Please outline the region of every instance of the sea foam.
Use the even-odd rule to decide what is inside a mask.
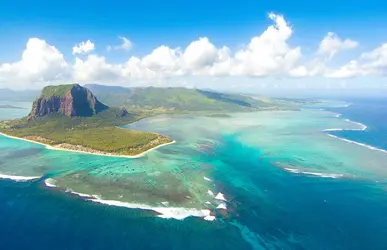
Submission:
[[[213,181],[211,179],[205,176],[204,177],[203,176],[204,180],[209,181]]]
[[[381,149],[367,144],[358,142],[343,138],[330,134],[326,134],[329,136],[333,138],[334,138],[350,143],[365,147],[369,149],[382,152],[387,153],[387,150]]]
[[[201,217],[207,220],[213,220],[210,214],[210,210],[206,209],[187,208],[177,207],[154,207],[147,205],[134,203],[124,202],[113,200],[106,200],[100,199],[94,198],[96,199],[87,199],[90,201],[103,204],[114,206],[130,208],[135,209],[150,210],[159,213],[158,217],[167,219],[171,218],[175,219],[182,220],[188,217],[194,216],[195,217]]]
[[[86,200],[107,205],[112,206],[124,207],[129,208],[135,209],[150,210],[159,213],[158,217],[167,219],[171,218],[181,220],[191,216],[204,218],[206,220],[211,221],[216,219],[212,215],[211,217],[210,210],[206,209],[186,208],[180,207],[167,207],[169,204],[169,202],[160,202],[166,207],[154,207],[149,205],[125,202],[113,200],[103,200],[100,195],[95,195],[97,194],[92,195],[83,193],[76,192],[68,188],[66,191],[86,199]],[[56,180],[52,179],[53,178],[49,178],[45,180],[45,185],[49,187],[56,187]]]
[[[20,176],[10,175],[0,174],[0,179],[10,179],[16,181],[27,181],[42,178],[39,176]]]
[[[56,180],[52,179],[53,178],[49,178],[44,181],[46,186],[49,187],[56,187]]]
[[[85,198],[92,198],[92,196],[88,194],[82,193],[71,191],[69,192],[71,193],[78,196]]]
[[[292,173],[308,175],[316,176],[324,178],[331,178],[335,179],[337,178],[341,178],[345,175],[341,174],[336,174],[324,173],[314,172],[302,171],[298,169],[288,168],[284,168],[284,170],[285,170]]]
[[[223,194],[219,192],[215,197],[215,199],[220,200],[226,201],[226,200]]]
[[[222,203],[221,203],[215,208],[220,209],[227,209],[227,208],[226,204]]]
[[[338,139],[344,141],[348,143],[354,144],[365,147],[372,150],[379,151],[385,153],[387,153],[387,150],[381,149],[367,144],[354,141],[347,139],[334,135],[327,133],[327,135],[333,138]],[[357,125],[361,128],[355,129],[351,129],[333,128],[326,129],[324,130],[325,132],[336,131],[350,130],[355,131],[364,131],[368,128],[365,124],[358,122],[357,122],[347,119],[344,120],[346,121]]]

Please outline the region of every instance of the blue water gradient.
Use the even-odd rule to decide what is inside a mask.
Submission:
[[[342,107],[330,108],[329,110],[342,114],[342,117],[365,124],[367,126],[367,130],[365,132],[361,131],[338,131],[334,133],[334,134],[344,138],[358,142],[367,144],[381,149],[387,150],[387,100],[384,98],[366,98],[368,99],[360,98],[355,99],[349,99],[346,101],[350,103],[350,105],[346,107]]]
[[[291,160],[291,155],[279,156],[265,154],[265,148],[253,147],[240,142],[238,133],[224,133],[211,154],[195,155],[203,162],[210,162],[214,167],[211,177],[218,188],[222,189],[227,198],[228,215],[211,223],[199,218],[188,218],[182,221],[157,218],[152,212],[109,206],[88,202],[44,185],[43,179],[25,182],[17,182],[9,180],[0,180],[0,249],[203,249],[318,249],[383,250],[387,249],[387,183],[377,182],[373,179],[361,178],[324,178],[287,172],[273,163],[278,161]],[[369,128],[364,131],[339,131],[334,133],[349,139],[385,148],[387,127],[386,122],[387,104],[382,100],[351,100],[352,105],[344,108],[331,108],[332,111],[343,114],[343,117],[366,124]],[[34,155],[33,149],[25,149],[24,153]],[[167,147],[161,150],[169,151]]]

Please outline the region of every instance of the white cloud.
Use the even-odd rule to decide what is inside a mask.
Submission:
[[[349,62],[338,68],[330,68],[329,65],[334,57],[342,51],[352,49],[359,45],[356,41],[349,39],[342,39],[337,35],[331,32],[326,35],[320,43],[317,52],[304,56],[300,46],[289,44],[293,34],[293,29],[283,16],[270,13],[269,18],[273,23],[262,32],[248,41],[246,45],[233,50],[226,46],[215,46],[208,37],[201,37],[191,42],[184,48],[173,48],[163,45],[156,48],[148,54],[141,57],[132,56],[126,62],[118,63],[109,63],[107,58],[94,54],[82,58],[76,57],[74,62],[66,62],[62,53],[53,46],[38,38],[30,38],[19,62],[0,64],[0,86],[21,87],[41,86],[56,81],[75,81],[83,83],[92,82],[99,82],[107,84],[128,84],[133,81],[140,82],[149,82],[163,84],[167,81],[171,82],[172,78],[181,80],[193,76],[198,78],[237,77],[262,77],[271,76],[283,78],[288,77],[294,78],[309,77],[346,78],[359,76],[382,75],[387,75],[387,43],[369,52],[364,53],[356,59]],[[94,50],[94,44],[88,39],[73,47],[73,54],[85,54]],[[109,48],[116,50],[129,50],[132,46],[131,40],[120,36],[121,44]]]
[[[173,72],[178,70],[181,65],[180,62],[181,53],[179,48],[175,49],[172,49],[166,46],[161,46],[153,50],[151,54],[147,55],[141,59],[141,64],[143,67],[152,71],[159,72],[167,72],[173,74]]]
[[[342,40],[339,36],[332,32],[329,32],[324,38],[321,42],[318,49],[317,54],[322,55],[326,55],[330,57],[328,58],[331,58],[341,51],[355,48],[358,46],[358,42],[348,39]]]
[[[112,45],[107,46],[107,50],[109,51],[114,50],[124,50],[128,51],[129,50],[133,47],[133,43],[128,39],[125,37],[121,36],[117,37],[121,40],[121,44],[116,46],[110,46]]]
[[[387,43],[385,43],[370,52],[363,53],[357,60],[352,60],[339,68],[339,69],[330,71],[324,76],[335,78],[348,78],[360,76],[369,76],[373,75],[380,76],[387,76]]]
[[[86,54],[94,50],[96,45],[89,40],[85,41],[87,42],[83,41],[77,45],[75,45],[72,49],[72,53],[73,55],[80,54]]]
[[[253,76],[265,76],[270,74],[281,75],[287,75],[296,67],[298,62],[302,55],[300,47],[291,48],[287,42],[293,33],[292,29],[281,15],[270,13],[269,18],[274,21],[274,25],[269,26],[261,35],[253,38],[251,40],[247,47],[236,52],[234,60],[234,66],[231,73],[232,75]]]
[[[113,65],[107,63],[105,57],[101,57],[96,55],[88,55],[87,59],[83,60],[77,57],[73,66],[73,79],[77,82],[83,83],[92,82],[117,81],[121,79],[122,73],[121,65]]]
[[[53,46],[49,45],[46,41],[36,38],[30,38],[27,43],[25,49],[19,62],[0,64],[0,84],[5,87],[16,88],[24,88],[33,87],[33,85],[37,85],[41,86],[47,84],[47,82],[60,81],[67,78],[68,72],[68,65],[60,51]]]
[[[192,42],[185,50],[183,55],[183,59],[187,68],[194,69],[200,69],[204,67],[212,65],[216,60],[217,59],[218,51],[215,46],[211,43],[207,37],[203,37],[205,38],[199,38],[199,40]]]

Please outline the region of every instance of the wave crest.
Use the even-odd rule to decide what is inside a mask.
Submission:
[[[332,179],[341,178],[345,176],[342,174],[338,174],[324,173],[314,172],[302,171],[298,169],[288,168],[284,168],[284,170],[292,173],[299,174],[310,175],[325,178],[334,178]]]

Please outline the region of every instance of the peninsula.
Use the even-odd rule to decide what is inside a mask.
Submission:
[[[297,110],[300,104],[296,101],[254,97],[238,94],[229,94],[205,90],[181,88],[158,88],[154,87],[138,88],[128,88],[90,84],[83,87],[77,84],[66,84],[68,85],[49,86],[45,87],[33,103],[30,114],[26,117],[19,119],[7,121],[0,121],[0,134],[43,144],[51,149],[68,150],[93,154],[112,156],[137,157],[154,148],[174,142],[171,138],[155,133],[129,130],[119,127],[146,117],[162,114],[184,114],[188,113],[216,118],[226,118],[231,117],[226,113],[235,112],[252,112],[270,110]]]
[[[43,144],[52,149],[67,150],[101,155],[133,157],[140,156],[145,152],[162,145],[172,143],[172,139],[155,133],[136,131],[119,128],[119,126],[133,122],[144,117],[143,115],[128,112],[125,108],[110,107],[102,103],[94,96],[90,90],[77,84],[71,84],[69,85],[49,86],[44,88],[38,98],[34,101],[31,112],[28,116],[21,119],[0,122],[0,132],[4,135]]]
[[[27,108],[13,106],[11,105],[0,105],[0,109],[25,109]]]

